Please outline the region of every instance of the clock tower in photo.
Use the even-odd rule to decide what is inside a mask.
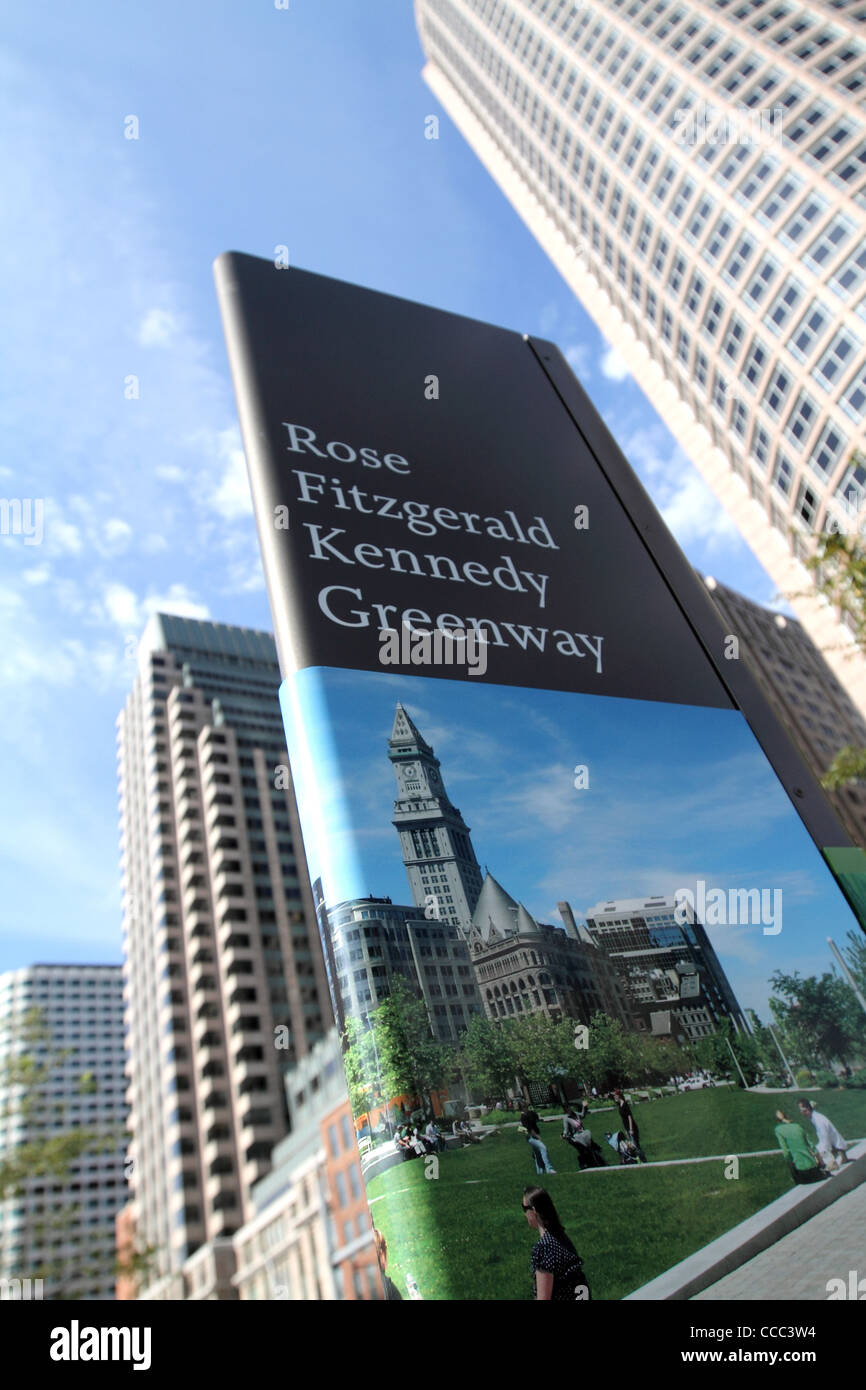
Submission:
[[[439,771],[439,761],[403,707],[398,702],[387,753],[394,766],[398,786],[393,823],[398,832],[413,901],[426,917],[458,927],[462,934],[468,930],[481,889],[481,875],[470,837],[470,832],[459,810],[451,803]]]

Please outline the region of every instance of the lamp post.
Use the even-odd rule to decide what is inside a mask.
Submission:
[[[768,1023],[767,1026],[771,1036],[782,1060],[783,1064],[790,1078],[791,1086],[796,1086],[796,1081],[789,1063],[779,1043],[772,1025]]]
[[[840,966],[847,981],[855,995],[862,1009],[866,1012],[866,1000],[859,989],[849,968],[832,938],[827,937],[827,940]]]

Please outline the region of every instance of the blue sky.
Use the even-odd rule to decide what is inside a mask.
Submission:
[[[448,795],[469,823],[478,862],[539,920],[561,925],[556,902],[567,899],[579,919],[601,900],[701,891],[741,889],[767,890],[766,904],[782,906],[766,924],[782,928],[775,934],[754,921],[707,928],[741,1005],[767,1016],[767,981],[774,970],[818,974],[830,968],[829,934],[841,945],[857,922],[740,713],[731,711],[378,673],[306,671],[286,684],[288,706],[304,713],[307,766],[290,746],[296,778],[306,779],[313,765],[324,794],[316,800],[300,793],[305,841],[312,875],[323,873],[328,904],[356,896],[388,896],[400,903],[412,902],[392,820],[396,780],[386,752],[397,701],[401,701],[438,757]],[[589,769],[589,787],[576,791],[573,773],[578,764]]]
[[[558,341],[694,563],[760,600],[772,599],[773,586],[605,343],[422,82],[423,57],[406,0],[290,0],[290,9],[215,0],[124,6],[97,0],[76,7],[49,0],[40,6],[3,6],[0,83],[5,173],[0,228],[5,331],[0,346],[3,439],[0,496],[44,499],[44,539],[30,546],[21,535],[0,538],[0,970],[44,960],[120,960],[114,721],[135,673],[130,653],[149,613],[159,608],[258,627],[270,626],[211,272],[213,257],[230,248],[267,256],[287,244],[293,264]],[[439,141],[424,139],[425,116],[442,115]],[[138,119],[139,139],[123,136],[128,116]],[[139,399],[124,398],[129,376],[138,377]]]

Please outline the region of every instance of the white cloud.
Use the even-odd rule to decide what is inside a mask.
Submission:
[[[124,550],[133,534],[132,526],[120,518],[111,518],[103,524],[103,537],[106,544],[114,551]]]
[[[155,533],[146,536],[142,541],[141,546],[142,550],[148,554],[153,554],[165,551],[168,547],[168,543],[165,537]]]
[[[684,471],[673,485],[672,494],[661,508],[663,518],[680,543],[684,546],[698,540],[705,542],[710,550],[717,549],[724,543],[736,542],[739,538],[738,530],[702,478],[694,471]]]
[[[184,617],[209,619],[210,611],[206,604],[200,602],[185,584],[177,582],[157,594],[152,592],[140,600],[129,586],[114,582],[107,586],[103,595],[104,609],[111,621],[126,635],[136,635],[140,633],[150,615],[157,612],[165,612]]]
[[[24,583],[31,586],[40,586],[48,582],[51,577],[51,572],[50,568],[46,563],[33,568],[25,570],[21,572],[21,578]]]
[[[177,315],[165,309],[152,309],[144,317],[138,331],[138,341],[144,347],[170,347],[176,340],[182,326]]]
[[[204,620],[210,619],[210,611],[207,605],[197,601],[186,586],[181,583],[174,583],[162,594],[148,596],[141,605],[144,613],[147,617],[156,612],[166,612],[182,617]]]
[[[215,485],[209,483],[213,473],[195,479],[197,496],[204,496],[216,513],[226,521],[252,514],[252,503],[245,460],[238,427],[233,425],[221,430],[200,430],[193,433],[186,442],[221,472]]]
[[[111,620],[125,632],[135,632],[142,625],[138,601],[133,591],[126,586],[118,583],[113,583],[106,588],[103,598],[105,608]]]
[[[252,504],[244,453],[238,448],[232,454],[219,484],[212,496],[212,503],[217,512],[226,519],[233,520],[241,516],[252,514]]]
[[[717,553],[728,547],[742,547],[742,540],[736,526],[680,448],[661,425],[624,434],[615,430],[617,421],[609,420],[609,425],[618,435],[624,454],[648,485],[655,503],[679,543],[685,548],[699,540],[709,552]]]
[[[83,549],[83,542],[80,528],[73,523],[64,519],[57,514],[55,502],[46,506],[44,530],[46,550],[51,554],[61,554],[80,555]]]
[[[600,369],[605,378],[618,382],[622,382],[629,376],[630,370],[628,366],[617,351],[608,344],[600,360]]]
[[[590,365],[590,349],[588,344],[582,343],[572,345],[565,349],[564,354],[569,365],[577,377],[581,379],[587,379],[591,376]]]

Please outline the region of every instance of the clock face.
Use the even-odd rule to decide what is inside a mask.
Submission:
[[[405,775],[410,778],[414,777],[416,774],[416,770],[414,765],[410,764],[405,766]]]

